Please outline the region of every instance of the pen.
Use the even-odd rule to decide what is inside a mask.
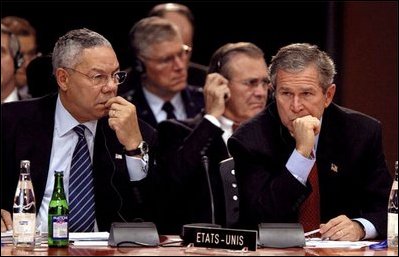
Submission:
[[[305,237],[318,233],[320,230],[321,229],[316,229],[305,233],[304,234]]]

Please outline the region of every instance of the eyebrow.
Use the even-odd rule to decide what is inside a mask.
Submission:
[[[92,71],[100,73],[104,73],[104,70],[102,69],[96,68],[92,68],[91,70],[90,68],[90,73]],[[117,68],[113,70],[111,74],[113,74],[119,70],[120,70],[120,69],[119,65]]]

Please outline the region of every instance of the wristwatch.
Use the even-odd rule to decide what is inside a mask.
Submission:
[[[128,156],[139,156],[143,157],[144,155],[148,154],[149,149],[148,145],[145,141],[141,141],[137,148],[132,150],[126,150],[125,148],[124,153]]]

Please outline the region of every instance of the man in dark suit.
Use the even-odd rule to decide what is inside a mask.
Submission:
[[[270,67],[270,76],[275,92],[275,103],[270,104],[265,110],[237,130],[229,140],[228,147],[235,160],[236,174],[241,198],[240,207],[242,223],[251,228],[262,222],[300,222],[306,230],[320,228],[321,237],[333,240],[357,240],[377,237],[382,238],[386,237],[387,218],[387,203],[391,182],[383,153],[381,125],[377,120],[358,112],[331,103],[337,86],[332,82],[335,72],[334,64],[330,57],[316,46],[304,43],[285,46],[273,57]]]
[[[187,6],[180,3],[172,3],[163,3],[155,5],[149,12],[148,16],[156,16],[164,18],[171,21],[177,25],[181,34],[184,44],[192,48],[193,48],[194,29],[194,16],[191,10]],[[194,62],[190,60],[188,67],[188,83],[191,85],[202,87],[205,85],[205,81],[207,73],[208,67],[199,63]],[[191,53],[189,57],[191,57]]]
[[[205,100],[205,113],[198,115],[192,119],[182,121],[170,120],[160,123],[158,128],[159,136],[159,150],[157,160],[162,172],[165,194],[170,198],[162,213],[164,220],[160,222],[158,228],[168,233],[180,233],[182,225],[189,223],[212,223],[210,196],[207,182],[207,178],[202,161],[203,156],[208,157],[210,178],[214,199],[216,224],[225,225],[225,216],[223,190],[219,169],[219,163],[229,157],[226,144],[235,126],[245,121],[264,109],[267,99],[269,83],[268,70],[262,50],[253,44],[245,42],[231,44],[227,44],[219,48],[212,57],[209,72],[204,89]]]
[[[187,67],[189,60],[190,47],[183,44],[182,38],[176,25],[165,19],[158,17],[149,17],[141,20],[134,25],[129,34],[130,44],[133,54],[134,59],[133,69],[129,72],[127,81],[120,88],[118,94],[135,104],[137,109],[138,117],[142,119],[154,127],[161,121],[172,118],[182,119],[191,118],[200,113],[204,105],[202,88],[191,86],[187,84]]]
[[[77,125],[84,126],[84,135],[90,155],[92,173],[94,190],[95,224],[92,229],[102,231],[109,230],[112,221],[132,221],[134,217],[146,218],[145,191],[147,186],[147,172],[151,172],[153,164],[152,153],[148,154],[144,146],[154,144],[155,132],[148,124],[137,119],[134,105],[116,95],[118,85],[123,82],[126,74],[120,71],[116,55],[109,41],[97,33],[86,29],[78,29],[69,32],[58,40],[53,51],[53,69],[59,88],[58,94],[50,95],[33,100],[6,104],[2,105],[2,178],[1,185],[2,231],[11,226],[10,215],[5,211],[12,212],[13,200],[19,174],[19,164],[21,160],[31,160],[31,175],[36,197],[38,220],[42,225],[42,232],[47,230],[47,212],[54,182],[54,170],[64,170],[64,181],[67,198],[72,189],[68,187],[72,168],[71,162],[78,137],[74,130]]]

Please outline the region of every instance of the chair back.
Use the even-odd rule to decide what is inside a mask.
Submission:
[[[225,205],[226,221],[225,228],[234,228],[237,226],[239,219],[239,198],[238,187],[235,175],[234,162],[233,158],[229,158],[220,162],[220,172],[223,184]]]

